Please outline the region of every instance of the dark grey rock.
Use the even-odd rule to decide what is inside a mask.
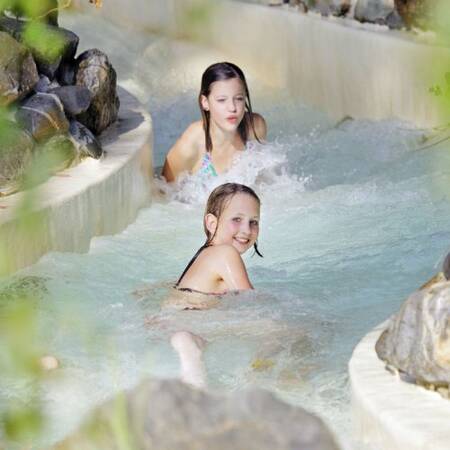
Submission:
[[[92,96],[90,90],[82,86],[61,86],[63,87],[58,87],[49,91],[51,93],[57,95],[63,104],[66,115],[71,116],[75,116],[84,112],[87,110],[90,104]]]
[[[35,92],[40,92],[45,93],[47,92],[52,88],[50,87],[51,83],[50,79],[44,75],[41,75],[38,82],[34,87]]]
[[[7,105],[14,101],[22,98],[30,92],[39,79],[37,69],[30,52],[23,46],[6,33],[0,31],[0,105]]]
[[[448,253],[443,263],[443,265],[442,270],[444,275],[447,280],[450,280],[450,253]]]
[[[118,450],[123,447],[123,442],[118,441],[113,430],[119,416],[128,429],[121,429],[122,435],[128,438],[129,448],[144,450],[314,450],[337,450],[338,448],[331,434],[320,419],[300,408],[289,405],[275,398],[272,394],[262,390],[246,390],[226,396],[206,393],[189,387],[179,381],[171,380],[150,381],[143,383],[132,391],[118,396],[98,409],[80,431],[55,447],[60,450],[74,450],[95,448],[100,449]]]
[[[349,11],[351,7],[351,0],[308,0],[300,2],[298,1],[292,2],[300,5],[298,6],[304,5],[305,13],[309,8],[313,11],[319,12],[322,16],[327,16],[331,15],[338,16],[345,16]]]
[[[60,51],[55,56],[51,56],[44,54],[36,48],[31,49],[39,71],[41,73],[53,80],[61,63],[64,61],[72,60],[75,55],[79,41],[79,37],[74,33],[68,30],[48,25],[46,28],[47,35],[52,36],[54,40],[61,40],[63,44]]]
[[[76,143],[77,149],[81,156],[88,156],[93,158],[98,159],[102,156],[103,152],[102,147],[100,143],[89,129],[80,123],[74,120],[70,122],[69,132],[72,137]]]
[[[363,22],[377,23],[381,24],[385,24],[387,16],[394,11],[394,8],[392,0],[358,0],[356,4],[355,9],[354,16],[356,20]]]
[[[57,72],[56,76],[58,80],[61,85],[71,85],[75,84],[75,59],[70,61],[63,61],[60,65]]]
[[[376,344],[377,356],[391,366],[396,368],[421,384],[428,384],[447,387],[450,383],[450,281],[432,283],[423,289],[415,292],[404,302],[399,311],[390,321],[387,329],[382,334]]]
[[[16,40],[20,42],[21,40],[23,30],[26,23],[25,21],[4,16],[0,16],[0,30],[7,33]]]
[[[76,85],[85,87],[89,89],[92,95],[91,104],[87,111],[77,116],[77,120],[85,125],[95,134],[99,134],[117,119],[120,102],[116,90],[116,73],[105,54],[97,49],[92,49],[83,53],[77,58],[76,81]]]
[[[36,47],[29,47],[32,53],[37,66],[40,73],[46,75],[49,79],[53,80],[61,62],[73,60],[74,59],[79,41],[79,37],[71,31],[63,28],[50,25],[45,25],[46,35],[55,41],[62,41],[61,49],[54,55],[45,54]],[[20,42],[23,42],[23,33],[26,22],[3,16],[0,19],[0,30],[6,32]]]
[[[41,75],[38,82],[34,87],[34,91],[37,93],[39,92],[43,93],[47,93],[52,90],[55,89],[60,86],[58,82],[56,80],[50,81],[49,78],[44,75]]]
[[[37,93],[23,102],[19,107],[16,113],[16,117],[18,121],[33,137],[37,141],[41,141],[46,139],[53,135],[67,132],[69,128],[69,123],[64,113],[63,105],[56,95],[48,93]]]
[[[15,182],[22,177],[28,168],[32,158],[32,153],[34,142],[30,135],[26,132],[18,127],[16,123],[7,120],[0,122],[1,134],[2,139],[0,145],[0,186],[5,186]]]
[[[405,24],[402,18],[397,11],[398,10],[393,10],[386,18],[386,24],[390,29],[394,29],[398,30],[404,28]]]

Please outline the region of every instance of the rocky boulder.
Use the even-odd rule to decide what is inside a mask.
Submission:
[[[143,450],[239,450],[337,450],[338,448],[332,436],[320,419],[300,408],[289,405],[277,399],[270,393],[260,390],[251,390],[243,391],[226,396],[208,393],[194,389],[176,380],[145,381],[128,394],[121,394],[98,409],[80,431],[57,446],[57,450],[101,449],[118,450],[125,447]]]
[[[16,113],[17,120],[33,137],[37,141],[42,141],[56,134],[66,133],[69,128],[69,123],[64,113],[64,109],[62,103],[56,95],[47,93],[37,93],[22,103]]]
[[[39,72],[52,80],[55,76],[60,65],[64,62],[73,60],[76,53],[79,41],[79,37],[74,33],[66,29],[60,27],[49,25],[45,25],[45,31],[48,40],[52,40],[60,44],[57,53],[49,55],[40,46],[30,45],[30,49],[32,53]],[[6,32],[19,42],[23,42],[24,38],[24,31],[28,22],[7,17],[0,17],[0,30]]]
[[[18,179],[24,174],[31,161],[34,142],[28,133],[22,130],[13,122],[5,120],[0,122],[0,132],[2,139],[0,150],[0,186],[4,188]]]
[[[77,116],[77,120],[89,128],[94,134],[98,135],[112,123],[117,119],[118,112],[120,104],[116,89],[116,72],[110,63],[106,54],[97,49],[92,49],[80,54],[76,61],[77,65],[76,70],[75,85],[86,87],[90,91],[92,96],[91,103],[87,111]]]
[[[75,144],[77,150],[81,157],[86,156],[91,157],[95,159],[99,159],[102,155],[103,151],[102,147],[100,143],[87,127],[76,121],[70,121],[69,133],[73,140]]]
[[[420,290],[413,293],[403,304],[400,310],[390,321],[388,328],[382,334],[376,344],[377,356],[391,366],[406,374],[415,381],[421,384],[446,387],[450,386],[450,281],[440,281],[436,277],[437,282],[428,283]]]
[[[394,0],[358,0],[356,4],[355,9],[354,15],[355,19],[362,22],[366,22],[382,24],[386,24],[386,20],[389,14],[393,13],[395,9]]]
[[[395,5],[399,14],[408,28],[414,27],[429,28],[432,21],[432,9],[436,2],[431,0],[395,0]]]
[[[313,10],[319,12],[324,16],[332,15],[337,16],[344,16],[351,10],[352,0],[315,0],[314,2],[310,3],[309,7]]]
[[[6,33],[0,31],[0,105],[7,105],[18,99],[22,98],[30,92],[39,79],[38,72],[30,51],[23,46]]]
[[[37,156],[45,158],[46,165],[45,163],[47,173],[42,174],[43,180],[37,180],[37,184],[45,180],[46,177],[54,173],[65,169],[70,166],[73,162],[78,160],[79,155],[75,144],[69,135],[61,134],[51,136],[47,141],[42,143],[36,148],[35,152]]]
[[[61,101],[63,105],[65,112],[67,116],[72,117],[80,114],[86,111],[90,105],[91,99],[91,94],[90,90],[85,87],[81,86],[64,86],[60,87],[57,87],[48,91],[49,92],[56,95]]]

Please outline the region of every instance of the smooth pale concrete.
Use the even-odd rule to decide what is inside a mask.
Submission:
[[[414,384],[408,384],[385,369],[385,365],[377,356],[375,350],[375,343],[387,324],[387,321],[377,327],[364,337],[354,350],[349,366],[352,396],[352,413],[355,439],[358,443],[356,450],[448,450],[450,446],[450,400],[442,398],[440,394],[425,389]]]
[[[429,88],[437,83],[445,88],[444,74],[448,69],[445,62],[450,59],[450,49],[421,43],[409,33],[389,31],[386,27],[363,25],[349,19],[323,18],[316,14],[302,14],[292,8],[273,7],[220,0],[132,0],[125,2],[121,0],[110,0],[97,10],[85,0],[74,0],[75,5],[84,11],[104,17],[126,27],[165,32],[173,36],[193,39],[220,49],[245,70],[250,69],[266,82],[283,89],[296,98],[327,112],[338,120],[347,116],[357,118],[380,119],[395,117],[409,121],[419,126],[432,127],[447,123],[448,119],[439,104],[439,98],[429,93]]]
[[[119,112],[119,121],[110,127],[100,136],[106,155],[99,160],[87,158],[78,165],[61,172],[30,192],[16,194],[0,199],[0,275],[8,274],[35,262],[48,251],[70,251],[83,252],[88,250],[91,238],[100,235],[117,233],[135,220],[139,209],[150,202],[150,183],[152,176],[152,124],[150,116],[141,106],[135,98],[123,89],[118,89],[121,105]],[[18,219],[17,213],[24,203],[33,200],[33,208],[31,213]]]

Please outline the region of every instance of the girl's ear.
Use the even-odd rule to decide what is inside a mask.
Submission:
[[[209,102],[206,96],[205,95],[201,95],[201,104],[204,111],[209,111]]]
[[[218,222],[216,216],[210,213],[209,213],[205,216],[204,220],[205,222],[205,226],[209,233],[209,236],[214,236],[215,233],[217,228],[217,224]]]

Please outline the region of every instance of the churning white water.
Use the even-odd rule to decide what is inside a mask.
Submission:
[[[46,288],[38,310],[46,346],[63,364],[58,375],[48,380],[43,391],[49,431],[40,445],[44,446],[61,438],[78,424],[88,410],[122,388],[129,388],[146,376],[178,376],[178,360],[167,339],[174,330],[187,329],[203,336],[209,343],[204,354],[210,388],[228,391],[254,385],[271,389],[284,399],[319,414],[330,426],[346,449],[351,447],[347,364],[354,346],[367,331],[396,311],[403,298],[434,273],[449,244],[449,219],[450,153],[446,143],[422,150],[422,131],[395,120],[376,122],[346,120],[335,124],[323,114],[287,97],[282,90],[268,89],[258,81],[257,75],[247,70],[254,109],[265,116],[269,128],[268,145],[251,145],[227,174],[208,182],[188,177],[172,188],[157,180],[156,185],[167,194],[142,211],[135,222],[119,235],[94,238],[89,254],[51,253],[16,276],[33,275],[45,278]],[[228,55],[155,36],[128,32],[86,16],[63,16],[62,25],[80,34],[82,48],[99,47],[110,55],[120,82],[147,104],[154,120],[156,166],[161,166],[166,152],[189,123],[199,118],[196,97],[202,71],[212,62],[225,59]],[[259,245],[264,257],[244,256],[255,291],[225,298],[217,310],[161,313],[160,303],[197,248],[203,243],[202,214],[205,200],[213,185],[232,180],[251,185],[262,198],[262,218]],[[2,382],[1,397],[27,396],[26,381]],[[139,288],[148,289],[141,296],[132,293]]]

